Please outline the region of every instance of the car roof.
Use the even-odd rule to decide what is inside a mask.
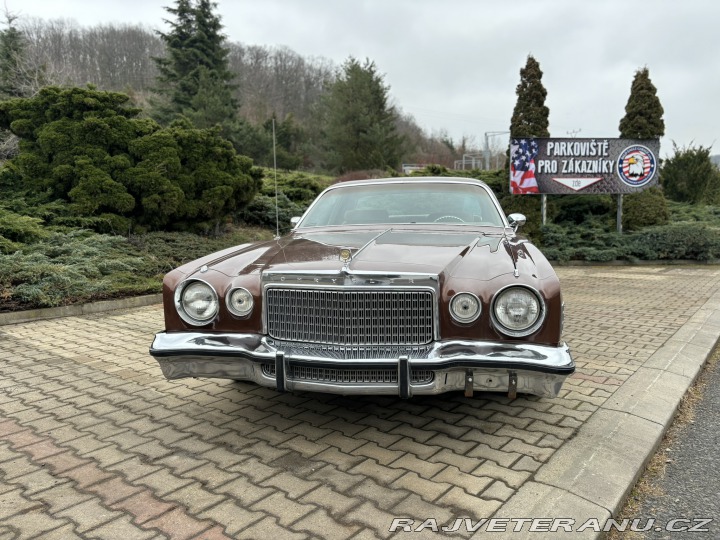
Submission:
[[[330,188],[354,186],[380,184],[423,183],[457,183],[477,185],[489,188],[485,182],[477,179],[462,177],[435,177],[431,176],[425,177],[414,177],[398,177],[375,179],[356,180],[346,181],[341,181],[331,185]]]

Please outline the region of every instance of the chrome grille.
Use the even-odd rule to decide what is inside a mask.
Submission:
[[[434,301],[432,292],[423,290],[331,290],[268,288],[266,292],[266,313],[268,334],[273,338],[290,341],[352,346],[403,345],[420,345],[430,343],[433,338]]]
[[[398,374],[396,369],[385,368],[369,369],[339,368],[332,368],[301,366],[290,366],[289,379],[299,381],[311,381],[346,384],[371,383],[381,383],[398,384]],[[434,373],[430,370],[411,370],[411,384],[427,384],[433,381]],[[275,377],[275,364],[262,364],[262,373],[269,377]]]
[[[391,359],[396,360],[402,356],[406,356],[410,359],[416,359],[427,358],[432,349],[432,345],[407,346],[347,346],[327,344],[303,343],[274,340],[270,340],[269,344],[291,357],[310,357],[353,360],[372,360]]]

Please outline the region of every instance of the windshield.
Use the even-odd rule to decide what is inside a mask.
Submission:
[[[458,183],[419,183],[396,183],[361,185],[342,187],[328,191],[315,202],[300,223],[300,228],[311,227],[356,224],[410,224],[435,223],[479,225],[505,227],[502,217],[488,192],[482,186]]]

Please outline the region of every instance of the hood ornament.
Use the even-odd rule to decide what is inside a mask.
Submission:
[[[339,257],[340,261],[347,264],[351,260],[352,256],[352,254],[350,250],[345,248],[340,251]]]

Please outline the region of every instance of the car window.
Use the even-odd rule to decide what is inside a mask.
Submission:
[[[308,227],[355,224],[434,223],[504,226],[502,218],[495,204],[485,189],[477,185],[444,183],[429,183],[407,184],[390,183],[340,187],[330,190],[321,196],[312,206],[299,226]]]

